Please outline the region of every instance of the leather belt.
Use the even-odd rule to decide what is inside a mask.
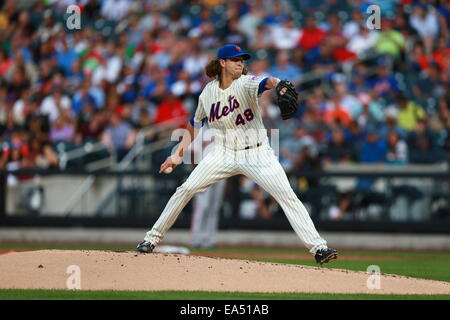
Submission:
[[[261,146],[263,144],[261,143],[257,143],[257,145],[255,146],[248,146],[243,149],[247,150],[252,148],[256,148]]]

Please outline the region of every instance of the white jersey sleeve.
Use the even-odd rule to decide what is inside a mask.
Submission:
[[[245,89],[251,97],[257,99],[260,95],[262,92],[260,89],[260,84],[264,81],[263,86],[267,80],[267,78],[250,75],[244,75],[243,77],[242,75],[243,84]]]
[[[197,108],[193,118],[193,123],[190,123],[195,127],[201,127],[204,122],[205,122],[205,118],[207,118],[207,116],[203,103],[202,96],[200,96],[199,99]]]

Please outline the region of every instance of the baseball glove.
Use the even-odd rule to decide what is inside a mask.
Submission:
[[[298,94],[294,86],[290,81],[286,80],[281,80],[276,87],[277,101],[281,111],[281,116],[284,121],[290,118],[294,117],[297,111],[298,105],[297,98],[298,100]],[[287,88],[284,94],[279,93],[283,88]]]

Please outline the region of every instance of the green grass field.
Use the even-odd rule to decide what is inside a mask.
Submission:
[[[360,300],[413,300],[417,299],[424,300],[450,300],[450,295],[396,295],[334,294],[275,293],[208,292],[194,291],[161,291],[153,292],[131,291],[78,291],[56,290],[9,290],[0,290],[0,300],[17,299],[89,299],[108,299],[139,300],[143,299],[160,300],[293,300],[339,300],[343,299]],[[366,271],[370,265],[376,265],[380,267],[382,273],[392,274],[450,282],[450,252],[360,251],[347,251],[340,251],[340,256],[354,259],[348,260],[338,260],[326,265],[326,268],[334,268],[361,271]],[[133,246],[115,245],[57,244],[40,244],[6,243],[0,244],[0,250],[28,250],[51,249],[78,250],[121,250],[125,251],[134,250]],[[240,258],[246,254],[256,256],[260,254],[307,254],[307,251],[289,248],[261,248],[239,247],[227,247],[214,249],[190,250],[195,254],[210,254],[240,255]],[[253,257],[244,259],[281,263],[317,266],[312,259],[289,259]]]
[[[116,299],[125,300],[406,300],[450,300],[450,295],[401,295],[337,294],[287,293],[253,293],[231,292],[213,292],[191,291],[87,291],[49,290],[27,290],[8,289],[4,290],[0,290],[0,300],[27,300],[31,299],[56,300],[81,299],[82,300],[118,300]]]

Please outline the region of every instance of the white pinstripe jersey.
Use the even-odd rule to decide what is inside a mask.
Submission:
[[[238,79],[234,80],[228,88],[223,90],[219,86],[219,80],[215,79],[207,84],[200,95],[198,105],[194,117],[194,123],[196,124],[207,119],[209,127],[214,131],[215,142],[230,149],[240,150],[249,147],[255,147],[259,143],[268,144],[267,132],[264,126],[260,108],[258,104],[259,93],[258,93],[259,85],[263,78],[250,75],[241,75]]]

